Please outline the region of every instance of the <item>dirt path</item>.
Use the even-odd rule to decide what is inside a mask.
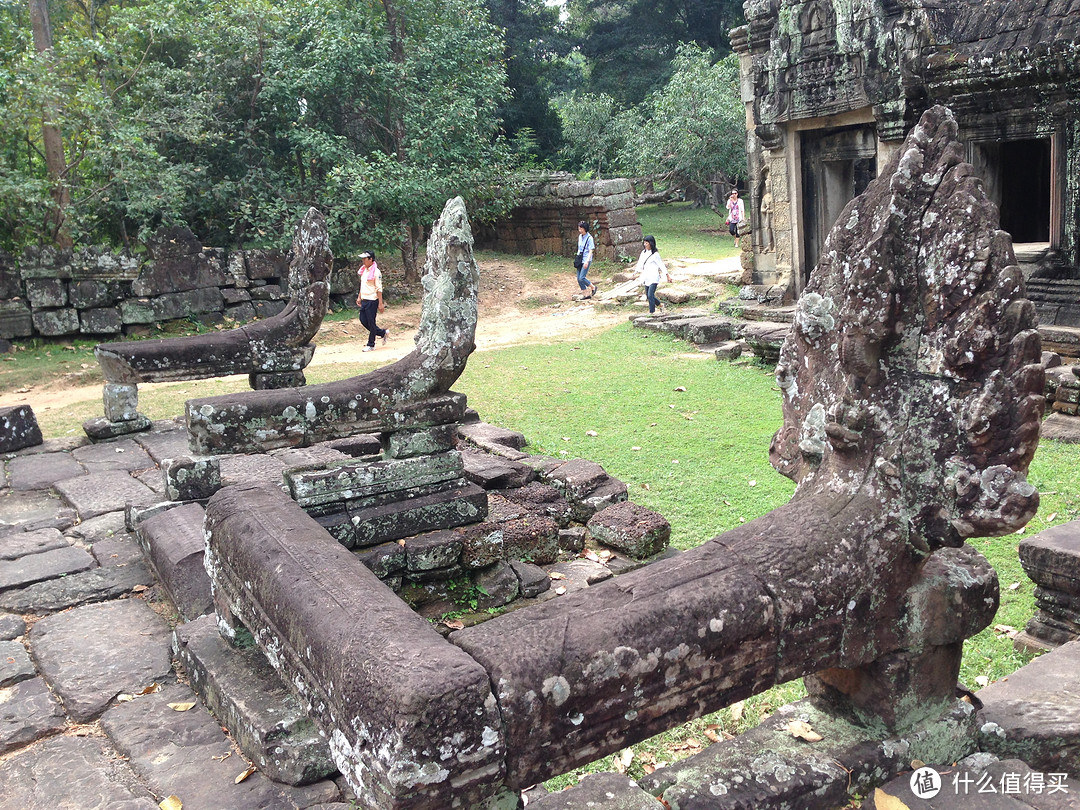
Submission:
[[[603,311],[586,302],[571,301],[576,285],[571,270],[534,282],[526,264],[501,262],[480,262],[480,302],[476,341],[478,351],[534,341],[541,342],[571,335],[580,336],[603,330],[623,321],[628,316],[625,311]],[[390,337],[386,346],[379,344],[372,354],[361,353],[367,334],[356,319],[324,323],[315,340],[317,348],[311,366],[377,361],[381,365],[394,361],[412,352],[422,304],[418,301],[401,304],[390,303],[378,323],[390,330]],[[73,386],[61,379],[49,382],[22,392],[0,392],[0,407],[27,403],[36,409],[59,408],[101,397],[101,383]],[[184,383],[140,384],[140,391],[147,392],[161,386],[176,386]]]

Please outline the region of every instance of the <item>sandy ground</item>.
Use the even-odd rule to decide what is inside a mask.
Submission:
[[[614,310],[594,307],[593,302],[572,300],[578,291],[572,269],[533,281],[525,258],[520,262],[480,262],[480,302],[476,341],[479,352],[509,345],[531,342],[543,342],[567,336],[587,335],[624,321],[633,308],[627,307]],[[315,340],[317,348],[311,366],[375,361],[381,364],[396,361],[413,350],[415,333],[419,323],[421,305],[418,301],[402,303],[389,302],[386,311],[379,318],[379,324],[391,331],[386,347],[378,343],[375,353],[361,353],[367,334],[356,319],[324,323]],[[101,397],[101,383],[73,385],[69,379],[57,379],[21,391],[0,391],[0,407],[27,403],[37,410],[55,409]],[[668,262],[674,271],[693,275],[703,271],[701,262],[677,259]],[[145,393],[159,386],[175,386],[183,383],[140,384],[140,390]],[[735,260],[725,260],[723,270]],[[601,283],[600,291],[612,285]]]

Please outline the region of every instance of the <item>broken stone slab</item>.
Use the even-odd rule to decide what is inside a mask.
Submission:
[[[487,610],[503,607],[517,598],[521,593],[520,583],[517,574],[508,562],[500,561],[487,568],[476,572],[473,576],[474,585],[478,588],[477,605],[477,610]]]
[[[37,674],[24,646],[18,641],[12,640],[8,641],[0,641],[0,689],[8,687],[33,677]]]
[[[462,543],[458,535],[450,530],[442,530],[404,538],[404,545],[406,560],[406,570],[409,575],[417,573],[441,569],[457,564],[461,556]]]
[[[365,565],[381,580],[386,581],[404,574],[406,569],[406,547],[399,542],[389,542],[360,549],[354,552],[358,558]]]
[[[349,508],[350,519],[353,524],[356,545],[367,546],[398,539],[434,530],[452,528],[481,521],[487,514],[487,496],[483,490],[470,483],[463,486],[405,500],[366,508]]]
[[[233,738],[247,757],[265,774],[273,780],[293,785],[309,784],[337,773],[326,740],[320,736],[317,727],[258,649],[234,647],[223,640],[217,628],[216,616],[205,616],[180,626],[174,632],[175,648],[191,680],[191,685],[218,719],[228,728]]]
[[[257,772],[236,785],[236,777],[246,769],[245,761],[228,756],[233,744],[224,734],[220,725],[197,701],[196,694],[181,684],[169,684],[158,691],[109,708],[101,718],[101,726],[110,740],[156,795],[176,795],[182,799],[184,810],[219,810],[224,807],[234,810],[294,810],[296,804],[261,773]],[[178,712],[168,707],[168,703],[197,703],[190,711]]]
[[[689,319],[683,322],[682,333],[685,340],[699,345],[717,343],[723,341],[729,341],[738,337],[746,328],[745,322],[728,316],[717,315]]]
[[[517,560],[510,560],[509,564],[518,578],[521,596],[525,598],[533,598],[548,590],[551,585],[551,580],[547,572],[537,565]]]
[[[594,773],[588,775],[572,788],[556,792],[529,802],[528,807],[538,810],[582,810],[582,808],[597,808],[597,810],[656,810],[661,806],[654,796],[642,790],[634,780],[622,775],[611,773]]]
[[[8,462],[7,466],[11,489],[17,491],[25,491],[51,488],[57,482],[86,474],[85,468],[68,453],[45,453],[16,457]]]
[[[32,531],[24,531],[14,530],[0,534],[0,561],[11,560],[26,556],[69,546],[69,542],[61,532],[54,528],[44,528]]]
[[[534,514],[540,514],[550,518],[561,528],[565,528],[569,525],[571,518],[571,510],[566,500],[556,488],[535,480],[522,487],[501,490],[498,494],[511,503],[524,508]]]
[[[105,601],[129,594],[134,588],[154,585],[154,577],[141,561],[127,564],[96,568],[21,588],[0,593],[0,609],[21,613],[33,613],[40,615],[57,612],[78,605]]]
[[[82,427],[87,437],[96,442],[104,441],[145,431],[150,430],[152,426],[151,419],[139,413],[134,419],[123,421],[112,421],[104,416],[91,418],[84,421]]]
[[[458,427],[458,435],[466,441],[485,451],[499,453],[506,450],[522,451],[527,443],[524,435],[519,432],[478,421],[473,423],[463,424]]]
[[[132,477],[144,484],[162,498],[165,494],[165,483],[163,474],[161,469],[156,467],[146,470],[133,472]]]
[[[1080,520],[1076,520],[1051,527],[1021,541],[1019,545],[1019,557],[1025,572],[1036,584],[1069,594],[1080,595]]]
[[[575,553],[582,551],[585,546],[586,528],[578,526],[576,527],[564,528],[559,530],[559,550]]]
[[[1073,641],[1039,657],[1012,673],[1008,678],[991,684],[978,692],[977,696],[981,701],[979,736],[980,748],[1003,758],[1018,757],[1037,770],[1077,773],[1080,768],[1080,701],[1076,700],[1076,673],[1080,663],[1080,641]]]
[[[717,360],[724,360],[731,361],[740,358],[751,347],[744,341],[737,340],[733,341],[725,341],[714,348],[713,353]]]
[[[102,540],[113,538],[126,533],[125,516],[123,509],[106,513],[79,523],[65,530],[64,536],[92,545]]]
[[[347,456],[367,460],[374,460],[382,455],[382,446],[379,436],[375,434],[361,434],[329,441],[317,446],[326,447],[340,452]]]
[[[9,489],[0,492],[0,530],[17,528],[28,532],[43,528],[56,528],[63,532],[76,522],[77,514],[57,496],[49,492],[39,490],[23,492],[16,492]]]
[[[487,490],[514,488],[521,487],[533,480],[536,474],[532,468],[522,463],[484,453],[463,451],[461,455],[464,463],[465,474],[468,479]]]
[[[69,452],[79,447],[89,444],[90,440],[85,436],[73,436],[54,437],[43,440],[42,444],[14,451],[13,456],[35,455],[40,453]]]
[[[552,573],[560,576],[559,584],[592,586],[612,578],[613,574],[604,564],[583,558],[578,558],[548,566],[549,578]]]
[[[438,454],[411,458],[389,459],[373,462],[352,462],[328,469],[287,471],[284,476],[290,494],[301,506],[308,507],[370,497],[420,486],[452,482],[460,478],[464,470],[461,455],[455,450]]]
[[[519,560],[540,564],[554,563],[558,556],[558,528],[554,521],[544,516],[530,516],[496,522],[487,521],[467,526],[458,531],[462,539],[462,562],[467,568],[474,569],[484,568],[501,560]]]
[[[815,709],[807,700],[781,707],[764,723],[737,737],[711,745],[702,752],[639,779],[640,788],[676,807],[716,810],[778,810],[791,807],[841,807],[849,803],[849,793],[866,795],[887,776],[909,770],[912,759],[955,761],[973,751],[974,708],[957,700],[950,711],[914,734],[881,738],[862,728]],[[806,723],[823,738],[811,744],[793,735],[787,726],[794,721]]]
[[[607,481],[578,501],[571,503],[571,515],[580,522],[587,523],[592,515],[609,507],[626,501],[628,496],[628,489],[625,483],[617,479],[609,477]]]
[[[0,561],[0,591],[24,587],[36,583],[84,571],[97,565],[92,556],[83,549],[65,545],[51,550],[27,555],[13,560]]]
[[[56,489],[78,513],[81,520],[89,519],[108,512],[122,510],[129,504],[137,506],[146,506],[160,500],[158,495],[145,485],[131,477],[126,471],[108,471],[95,473],[56,483]]]
[[[584,523],[597,511],[612,504],[626,500],[626,485],[609,476],[600,464],[582,459],[573,459],[540,474],[542,480],[559,490],[571,507],[571,513],[574,519]]]
[[[203,507],[195,502],[160,512],[139,522],[135,534],[158,578],[168,593],[173,603],[183,618],[190,621],[212,610],[213,604],[209,580],[204,567]]]
[[[77,607],[71,611],[46,617],[35,624],[30,633],[31,652],[43,675],[63,701],[68,712],[76,722],[86,722],[101,713],[117,694],[124,692],[135,694],[171,672],[170,632],[165,622],[141,600],[130,599]]]
[[[67,718],[59,702],[52,694],[41,677],[32,677],[0,690],[0,755],[62,730],[67,726]],[[14,794],[5,786],[3,774],[4,766],[0,764],[0,795],[4,796],[6,801]]]
[[[1080,418],[1057,413],[1053,413],[1046,417],[1041,426],[1041,438],[1050,439],[1064,443],[1073,444],[1080,443]]]
[[[309,467],[326,467],[350,461],[351,455],[329,446],[326,444],[300,448],[288,448],[271,451],[269,455],[281,461],[286,468]],[[377,444],[378,438],[374,437]]]
[[[362,804],[389,810],[408,808],[439,810],[456,802],[464,806],[478,805],[501,793],[502,751],[498,713],[487,673],[442,637],[290,500],[266,485],[222,489],[207,506],[207,565],[225,628],[245,625],[261,648],[275,650],[271,662],[285,681],[292,683],[331,739],[331,754]],[[393,752],[384,760],[377,751]]]
[[[601,543],[638,559],[643,559],[658,553],[669,545],[671,528],[669,523],[661,514],[625,500],[594,514],[587,523],[587,529],[595,539]]]
[[[18,405],[16,406],[0,407],[0,453],[10,452],[42,444],[42,435],[32,408],[28,405]]]
[[[0,641],[10,641],[15,639],[24,634],[26,629],[26,624],[21,616],[4,613],[0,613]]]
[[[155,467],[156,463],[141,445],[129,438],[115,441],[88,445],[74,450],[71,454],[72,458],[82,464],[89,473],[112,471],[130,471],[143,470]]]
[[[165,495],[169,500],[178,501],[206,500],[222,486],[220,457],[179,457],[165,460],[162,464],[162,472],[165,484]]]

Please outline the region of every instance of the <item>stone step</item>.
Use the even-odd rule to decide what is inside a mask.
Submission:
[[[203,565],[204,551],[204,536],[203,532],[204,510],[200,504],[190,503],[162,511],[143,520],[138,524],[135,532],[147,558],[180,614],[186,620],[191,620],[212,610],[210,582]]]
[[[337,774],[327,743],[320,735],[316,726],[258,649],[236,647],[226,642],[218,632],[216,616],[204,616],[176,628],[173,635],[175,650],[190,678],[193,689],[226,727],[243,752],[259,769],[273,780],[294,785],[306,784]]]

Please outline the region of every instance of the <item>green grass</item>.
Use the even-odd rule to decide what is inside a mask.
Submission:
[[[674,203],[641,206],[637,208],[638,218],[646,235],[656,236],[658,251],[667,259],[690,257],[705,261],[712,261],[739,255],[727,230],[722,218],[708,208],[692,208],[691,203]]]

